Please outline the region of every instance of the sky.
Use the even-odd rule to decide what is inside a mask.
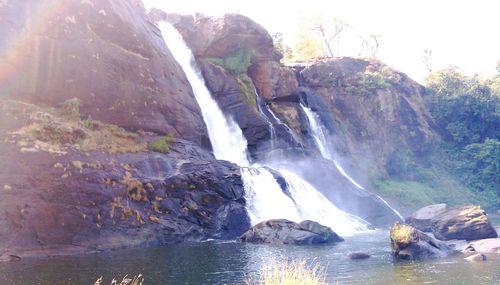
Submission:
[[[239,13],[249,17],[263,26],[271,33],[282,32],[285,43],[293,45],[300,27],[300,21],[304,16],[319,15],[325,18],[340,18],[349,25],[344,32],[337,50],[339,56],[359,56],[361,48],[361,36],[366,37],[371,34],[380,34],[380,45],[377,58],[394,68],[406,73],[422,84],[427,72],[422,60],[425,50],[432,50],[432,66],[434,70],[451,66],[456,66],[469,75],[478,74],[487,76],[495,73],[496,64],[500,57],[500,0],[340,0],[313,0],[301,1],[257,0],[143,0],[147,8],[156,7],[168,12],[186,14],[202,13],[206,15],[221,15],[225,13]]]

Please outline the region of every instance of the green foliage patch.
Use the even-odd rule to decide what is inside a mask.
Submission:
[[[245,74],[241,74],[236,77],[236,78],[240,86],[240,91],[244,94],[246,102],[250,105],[256,108],[257,107],[257,103],[255,95],[255,93],[252,80]]]
[[[162,153],[166,153],[170,151],[171,146],[174,141],[174,137],[173,134],[169,133],[165,136],[160,138],[153,141],[148,144],[148,149],[152,151]]]
[[[72,119],[79,119],[80,117],[80,107],[81,101],[77,98],[72,98],[65,101],[61,104],[61,107],[62,115]]]
[[[225,57],[209,57],[205,59],[212,64],[218,65],[222,67],[234,75],[239,75],[247,72],[247,70],[251,63],[251,59],[254,52],[253,49],[242,48],[231,54]]]
[[[492,210],[500,208],[500,101],[500,86],[497,75],[490,78],[482,79],[476,76],[472,77],[464,76],[457,68],[449,68],[432,74],[425,80],[430,91],[427,97],[427,104],[445,141],[440,147],[441,160],[446,160],[448,169],[460,181],[474,191],[483,201],[482,207]]]
[[[377,181],[376,186],[383,195],[400,201],[402,205],[413,208],[433,203],[444,202],[450,204],[478,203],[486,210],[495,211],[500,208],[500,86],[497,76],[485,79],[465,76],[455,67],[432,73],[426,80],[428,91],[426,102],[443,140],[427,153],[418,155],[409,150],[397,150],[390,156],[386,164],[386,170],[390,177],[387,181]]]
[[[368,66],[364,72],[358,74],[348,82],[345,82],[346,86],[345,87],[347,92],[352,95],[357,95],[368,96],[376,94],[377,91],[389,88],[391,85],[391,81],[394,80],[393,73],[389,68],[381,66],[374,67]]]

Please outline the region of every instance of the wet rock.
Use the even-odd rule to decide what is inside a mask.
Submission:
[[[348,258],[352,260],[360,260],[367,259],[371,257],[371,255],[366,253],[360,252],[355,252],[353,253],[349,253]]]
[[[420,230],[426,232],[432,232],[433,219],[439,215],[447,210],[447,204],[436,204],[434,205],[430,205],[422,208],[413,213],[411,216],[406,218],[405,221],[407,224],[411,225]]]
[[[396,222],[391,228],[390,233],[391,247],[393,255],[396,260],[416,260],[430,258],[444,257],[450,254],[452,251],[444,242],[437,240],[409,225],[403,224]]]
[[[467,240],[472,240],[492,238],[498,237],[498,235],[484,211],[478,206],[469,205],[463,206],[455,207],[444,212],[434,218],[432,230],[436,238],[442,240],[460,239]]]
[[[262,222],[249,229],[249,230],[240,237],[240,241],[244,242],[255,243],[288,244],[304,245],[311,244],[317,244],[337,242],[343,241],[344,240],[329,228],[321,225],[319,223],[312,221],[304,221],[300,223],[297,223],[283,219],[276,219]]]
[[[479,253],[478,253],[465,258],[464,259],[470,262],[479,262],[486,261],[487,259],[486,255]]]
[[[471,242],[467,245],[463,251],[466,252],[490,253],[500,253],[500,238],[490,238],[488,239],[484,239]]]

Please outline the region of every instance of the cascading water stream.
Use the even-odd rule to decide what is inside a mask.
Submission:
[[[322,193],[318,191],[310,184],[302,179],[296,174],[288,170],[280,169],[281,174],[289,184],[288,188],[292,197],[297,201],[301,201],[302,203],[296,205],[302,218],[319,222],[319,223],[330,227],[339,232],[352,232],[354,226],[355,231],[364,231],[368,230],[367,222],[353,215],[348,214],[335,207]],[[335,220],[331,218],[335,216]]]
[[[319,150],[323,158],[330,160],[333,162],[339,172],[346,178],[355,186],[359,189],[365,190],[365,188],[358,183],[351,177],[347,173],[339,163],[335,159],[331,151],[326,138],[323,125],[320,123],[319,116],[315,113],[308,107],[304,106],[301,102],[300,106],[308,119],[312,135]],[[383,198],[377,195],[378,198],[397,215],[404,220],[404,219],[400,213],[389,205]]]
[[[226,118],[206,87],[202,76],[195,66],[192,53],[177,30],[170,24],[163,22],[158,24],[166,43],[177,61],[183,69],[191,85],[197,101],[202,111],[202,115],[207,127],[214,153],[217,159],[230,161],[240,166],[247,199],[247,208],[252,224],[275,218],[283,218],[298,222],[307,219],[319,219],[330,226],[341,235],[348,235],[366,229],[366,225],[362,220],[353,218],[349,215],[339,210],[325,198],[313,187],[299,177],[290,172],[286,172],[286,178],[292,197],[287,196],[282,190],[272,173],[266,168],[255,165],[251,167],[247,155],[247,142],[239,126],[231,118]]]
[[[214,154],[217,159],[230,161],[241,166],[249,166],[246,149],[247,149],[247,142],[240,128],[232,119],[225,116],[224,115],[206,87],[204,80],[200,73],[197,69],[191,67],[194,63],[194,58],[190,49],[188,48],[179,32],[170,24],[162,22],[159,27],[164,37],[168,38],[168,46],[177,61],[181,66],[193,90],[193,92],[200,107],[203,119],[206,124]]]
[[[265,106],[268,111],[270,110],[268,106],[267,106],[259,95],[256,89],[254,87],[254,93],[257,99],[257,105],[259,113],[261,116],[267,123],[269,127],[270,137],[271,149],[272,151],[275,147],[275,142],[277,137],[276,135],[276,131],[274,127],[273,123],[270,119],[265,113],[262,107]]]

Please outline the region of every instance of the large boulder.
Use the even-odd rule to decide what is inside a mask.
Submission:
[[[184,73],[167,47],[158,28],[148,21],[140,1],[132,0],[117,1],[107,0],[84,1],[62,0],[55,4],[49,0],[30,0],[24,1],[6,0],[0,6],[0,50],[8,56],[0,55],[0,70],[9,70],[0,74],[0,97],[18,100],[38,105],[57,107],[67,99],[79,98],[81,115],[120,126],[133,131],[141,130],[162,133],[170,132],[177,138],[187,139],[199,144],[208,142],[206,129],[200,110]]]
[[[411,225],[420,230],[426,232],[432,232],[433,219],[447,210],[447,204],[436,204],[434,205],[430,205],[422,208],[413,213],[411,216],[405,219],[405,223]]]
[[[441,240],[463,239],[464,240],[474,240],[492,238],[497,238],[498,234],[488,218],[487,214],[478,206],[470,205],[465,206],[457,206],[442,213],[433,219],[433,226],[432,230],[435,237]]]
[[[390,234],[391,246],[393,255],[396,260],[416,260],[428,258],[433,258],[444,257],[448,255],[452,252],[451,248],[443,242],[435,239],[409,225],[397,222],[391,227]]]
[[[208,57],[224,57],[245,48],[252,49],[255,57],[259,60],[273,60],[281,58],[279,54],[274,47],[272,38],[262,26],[245,16],[238,14],[226,14],[222,16],[206,17],[199,17],[195,19],[194,26],[188,21],[177,21],[174,25],[179,29],[187,43],[193,51],[195,56]]]
[[[240,237],[241,242],[258,243],[285,244],[294,244],[298,245],[317,244],[337,242],[343,241],[344,240],[329,228],[321,225],[319,223],[312,221],[305,221],[298,223],[283,219],[276,219],[263,222],[260,223],[251,228]]]
[[[465,247],[464,252],[468,252],[489,253],[500,253],[500,238],[490,238],[488,239],[484,239],[471,242]]]

